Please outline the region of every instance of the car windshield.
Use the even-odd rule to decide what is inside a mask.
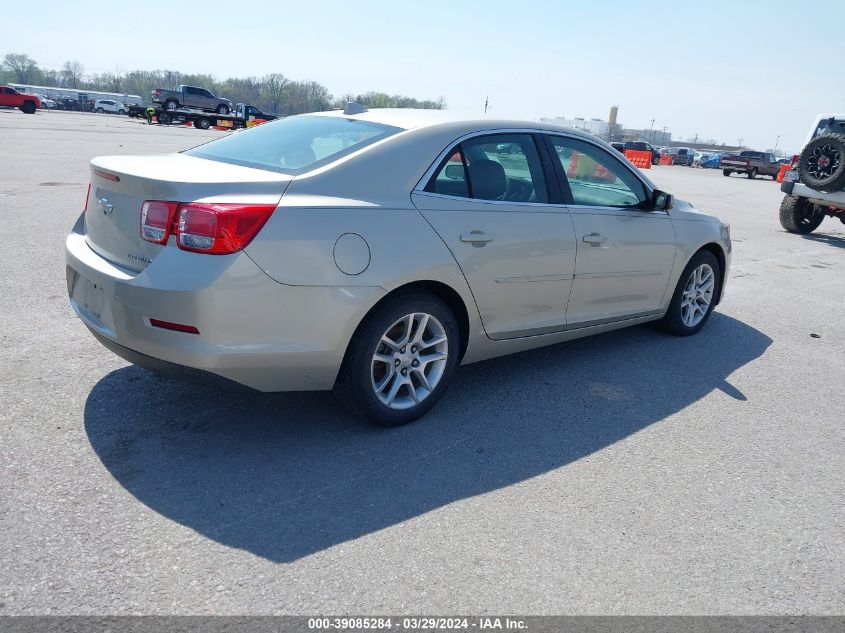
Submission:
[[[187,155],[223,162],[292,174],[302,173],[333,161],[345,155],[397,133],[402,129],[370,122],[331,116],[302,115],[265,124],[221,138],[187,151]]]

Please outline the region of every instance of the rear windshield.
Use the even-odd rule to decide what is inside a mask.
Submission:
[[[740,153],[740,157],[760,158],[764,157],[762,152],[752,151],[743,151]]]
[[[397,128],[371,122],[329,116],[296,116],[265,124],[218,139],[185,152],[192,156],[238,165],[295,174],[311,170],[401,131]]]

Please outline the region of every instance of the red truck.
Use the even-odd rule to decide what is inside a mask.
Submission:
[[[0,106],[6,107],[19,108],[23,113],[32,114],[41,106],[41,101],[39,97],[33,94],[21,93],[14,89],[8,86],[0,86]]]
[[[756,151],[742,151],[738,154],[722,154],[720,164],[724,176],[728,177],[733,173],[744,173],[749,179],[753,179],[760,175],[766,175],[771,176],[774,181],[777,178],[781,165],[772,153]]]

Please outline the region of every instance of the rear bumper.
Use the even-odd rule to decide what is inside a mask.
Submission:
[[[787,194],[805,198],[814,203],[822,205],[845,209],[845,191],[841,191],[825,193],[811,188],[801,182],[788,182],[785,180],[781,184],[781,191]]]
[[[218,257],[184,252],[174,248],[165,248],[145,270],[139,273],[120,268],[92,251],[80,229],[81,221],[66,240],[67,283],[71,306],[100,342],[123,358],[159,373],[206,383],[211,382],[232,387],[232,383],[261,391],[312,390],[331,389],[353,331],[368,310],[385,294],[380,287],[348,287],[288,286],[272,280],[244,252]],[[195,326],[200,334],[179,332],[152,326],[150,319]]]

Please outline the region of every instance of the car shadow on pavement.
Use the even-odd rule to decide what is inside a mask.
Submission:
[[[169,380],[132,366],[109,373],[93,388],[84,406],[85,428],[92,445],[108,472],[138,500],[165,516],[227,546],[241,548],[272,561],[287,562],[394,525],[450,503],[519,482],[563,466],[599,450],[677,412],[718,388],[738,401],[746,397],[726,381],[733,372],[764,354],[772,339],[738,320],[716,313],[698,336],[678,339],[642,326],[462,367],[441,403],[426,417],[411,426],[380,430],[345,413],[329,393],[231,394]]]

